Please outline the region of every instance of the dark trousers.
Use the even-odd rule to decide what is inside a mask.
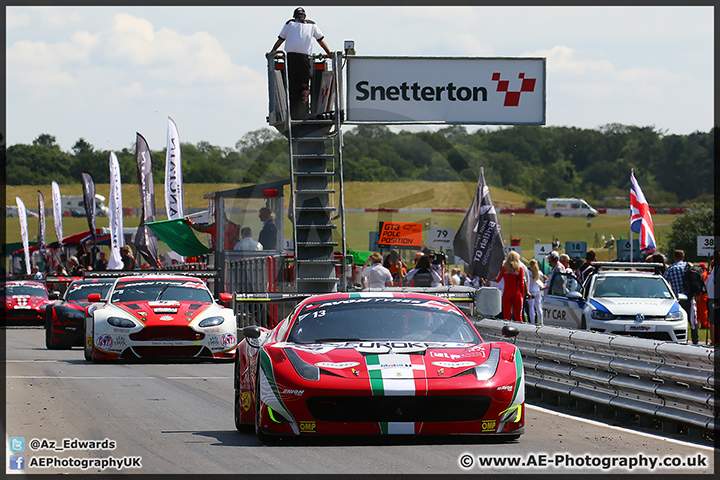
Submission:
[[[291,119],[300,120],[306,119],[309,113],[310,80],[312,69],[312,61],[309,55],[291,52],[287,53],[287,63],[289,83],[289,96],[291,112]]]

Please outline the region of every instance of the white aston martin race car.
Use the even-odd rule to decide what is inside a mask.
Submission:
[[[84,348],[86,361],[100,361],[130,359],[190,358],[207,359],[233,359],[237,342],[236,318],[232,310],[216,302],[202,279],[183,275],[152,274],[121,277],[117,279],[104,303],[93,295],[89,296],[89,302],[99,302],[88,307]],[[220,302],[232,301],[232,294],[220,293]]]

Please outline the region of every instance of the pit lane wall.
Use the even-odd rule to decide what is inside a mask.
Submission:
[[[540,393],[590,404],[604,413],[610,411],[626,415],[637,415],[642,426],[652,426],[660,421],[665,432],[676,433],[684,431],[692,436],[714,431],[716,413],[714,367],[715,353],[713,349],[695,345],[687,345],[555,327],[489,319],[475,319],[474,323],[486,341],[512,341],[500,335],[503,325],[511,324],[520,330],[515,342],[523,356],[526,387],[535,389]]]

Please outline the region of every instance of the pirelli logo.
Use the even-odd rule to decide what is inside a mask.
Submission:
[[[494,432],[496,429],[496,425],[497,421],[494,419],[492,420],[484,420],[482,421],[481,426],[482,432]]]
[[[299,424],[299,429],[300,433],[316,433],[316,422],[314,421],[300,421]]]

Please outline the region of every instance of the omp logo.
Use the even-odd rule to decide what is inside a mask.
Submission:
[[[482,420],[481,427],[482,432],[494,432],[496,428],[496,420],[492,419],[494,420]]]
[[[300,433],[316,433],[316,427],[317,429],[316,422],[314,421],[300,421],[299,424],[299,429]]]
[[[503,106],[510,107],[515,107],[519,105],[520,96],[522,92],[534,92],[537,79],[525,78],[525,73],[519,73],[518,78],[522,80],[520,91],[509,91],[509,80],[501,80],[501,73],[497,72],[492,74],[492,80],[498,82],[496,92],[505,92],[505,98]]]

